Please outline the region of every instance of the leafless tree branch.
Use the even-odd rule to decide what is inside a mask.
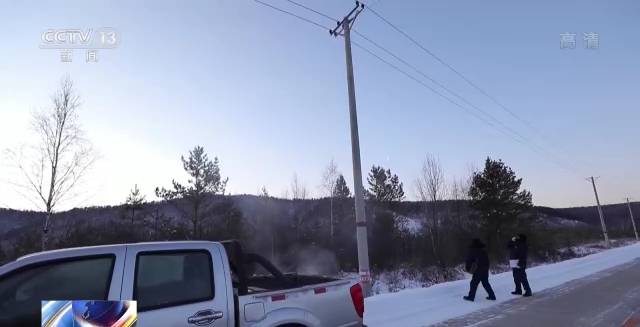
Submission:
[[[424,159],[421,168],[420,176],[415,180],[415,190],[416,194],[422,201],[431,202],[441,201],[445,199],[447,188],[444,172],[440,159],[431,154],[427,154]]]
[[[327,165],[326,165],[322,175],[321,183],[318,187],[321,192],[324,196],[333,198],[335,193],[335,187],[337,179],[339,175],[338,168],[333,158]]]
[[[334,241],[334,229],[335,225],[334,212],[334,205],[333,201],[336,194],[336,184],[339,173],[338,168],[333,158],[327,165],[322,175],[321,183],[319,186],[321,193],[329,198],[330,202],[329,232],[331,245]]]
[[[300,181],[298,178],[297,174],[294,173],[294,175],[291,184],[291,193],[292,199],[297,200],[303,200],[307,199],[308,193],[306,183]]]
[[[85,136],[79,120],[79,112],[81,104],[80,97],[72,81],[68,76],[61,80],[60,86],[51,97],[51,107],[32,111],[32,129],[38,137],[38,141],[34,144],[21,147],[17,150],[5,149],[5,157],[10,164],[19,174],[19,181],[11,184],[24,191],[23,195],[41,210],[45,211],[46,216],[43,228],[42,249],[46,249],[52,222],[52,216],[59,205],[73,198],[72,191],[85,181],[84,177],[100,157]]]
[[[441,241],[440,236],[439,205],[446,196],[447,187],[441,161],[439,158],[431,154],[427,154],[423,160],[419,177],[415,180],[415,190],[416,194],[421,200],[426,202],[427,210],[425,226],[429,235],[434,254],[440,265],[443,266],[442,257],[439,246]]]

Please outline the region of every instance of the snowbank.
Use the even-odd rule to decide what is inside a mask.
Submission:
[[[426,326],[464,315],[516,298],[510,294],[514,287],[511,272],[506,272],[490,276],[490,280],[498,298],[498,301],[487,301],[481,286],[478,292],[478,296],[475,303],[463,301],[462,296],[468,292],[468,280],[461,280],[434,285],[426,288],[418,288],[405,290],[395,293],[377,295],[366,299],[365,306],[365,323],[370,327],[415,327]],[[628,245],[578,258],[551,264],[538,266],[527,270],[530,282],[534,293],[546,289],[558,286],[569,281],[585,277],[598,272],[629,262],[640,257],[640,244]]]

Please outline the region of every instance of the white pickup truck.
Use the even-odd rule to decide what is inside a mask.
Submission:
[[[41,300],[137,300],[138,319],[137,327],[182,327],[199,326],[222,327],[363,327],[364,299],[360,284],[354,281],[315,276],[282,273],[258,254],[245,253],[238,242],[179,241],[173,242],[122,244],[57,250],[31,254],[0,267],[0,326],[25,327],[40,326]],[[245,272],[247,267],[254,264],[261,265],[270,275],[248,277]]]

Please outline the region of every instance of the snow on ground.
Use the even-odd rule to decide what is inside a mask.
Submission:
[[[498,297],[498,301],[489,301],[484,299],[486,295],[480,285],[475,303],[463,301],[462,296],[466,295],[469,287],[468,280],[461,280],[434,285],[426,288],[415,288],[393,293],[377,295],[366,299],[365,304],[365,324],[369,327],[417,327],[431,325],[487,308],[514,298],[510,293],[514,288],[511,272],[506,272],[490,276],[490,281]],[[534,293],[540,291],[620,265],[640,257],[640,243],[591,254],[587,256],[551,264],[538,266],[527,270],[528,277]]]
[[[562,218],[543,214],[539,216],[544,219],[549,226],[562,227],[588,227],[589,225],[585,223],[580,221]]]

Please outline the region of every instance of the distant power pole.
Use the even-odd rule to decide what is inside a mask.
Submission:
[[[630,199],[628,198],[626,198],[627,204],[628,204],[628,208],[632,225],[635,235],[637,241],[640,240],[636,227],[634,218],[630,203]]]
[[[600,177],[590,177],[586,179],[590,181],[591,181],[593,188],[597,204],[597,206],[601,223],[602,228],[605,241],[605,245],[607,248],[610,247],[610,242],[606,226],[604,219],[603,214],[596,187],[595,180],[599,178]]]
[[[350,35],[352,25],[359,14],[364,9],[364,5],[356,1],[356,6],[345,16],[341,22],[337,22],[336,28],[329,31],[331,35],[336,37],[340,35],[344,36],[346,60],[350,121],[351,143],[354,186],[354,191],[356,218],[356,229],[357,245],[360,280],[363,290],[364,297],[369,297],[372,293],[372,289],[369,263],[367,231],[365,211],[364,190],[362,176],[358,127],[356,105],[354,76],[352,58],[352,53]]]

